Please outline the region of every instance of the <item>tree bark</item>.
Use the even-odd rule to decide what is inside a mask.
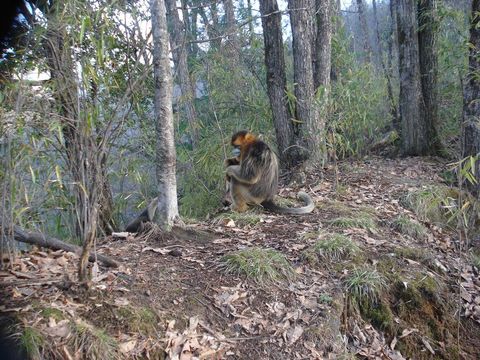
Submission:
[[[286,96],[287,85],[285,67],[285,63],[281,23],[281,14],[276,0],[262,0],[260,3],[260,10],[262,17],[262,24],[263,30],[267,88],[273,118],[273,122],[276,133],[276,138],[280,159],[281,167],[285,169],[292,165],[291,153],[288,149],[293,138],[293,125],[291,119],[291,114],[287,105]]]
[[[383,51],[383,46],[381,41],[377,11],[376,1],[372,0],[373,11],[375,28],[375,32],[378,45],[378,59],[383,71],[385,77],[387,82],[387,93],[389,100],[390,106],[390,113],[392,117],[393,124],[397,124],[398,122],[397,118],[398,114],[397,108],[393,93],[393,89],[392,84],[390,72],[391,70],[386,67]]]
[[[389,34],[388,47],[387,66],[387,70],[390,74],[394,74],[391,78],[398,78],[398,58],[396,49],[398,49],[397,32],[396,0],[390,0],[389,6],[390,18]],[[399,110],[398,103],[398,97],[394,97],[395,109],[395,115],[392,120],[392,127],[400,134],[401,130],[401,126]],[[394,55],[396,58],[396,66],[394,70]]]
[[[464,100],[463,113],[462,136],[462,158],[471,156],[476,157],[475,162],[475,175],[477,182],[475,185],[469,182],[467,184],[470,190],[480,199],[480,100],[480,77],[479,79],[480,70],[480,0],[473,0],[472,5],[472,17],[470,30],[468,74],[464,84]]]
[[[365,5],[363,0],[356,0],[357,5],[357,9],[359,17],[360,29],[361,29],[364,54],[364,59],[366,63],[371,62],[371,56],[372,50],[370,44],[366,14],[365,9]]]
[[[313,74],[312,51],[312,23],[311,10],[314,6],[314,0],[289,0],[290,19],[292,31],[293,45],[294,75],[296,104],[295,102],[295,116],[294,143],[299,146],[303,147],[303,152],[298,152],[293,162],[298,165],[308,160],[315,165],[323,160],[323,139],[324,125],[319,116],[319,112],[314,100],[315,94]]]
[[[191,137],[193,147],[197,145],[199,138],[199,133],[197,116],[194,104],[194,90],[190,78],[187,61],[186,30],[184,23],[179,16],[175,0],[165,0],[167,8],[167,17],[170,27],[170,41],[175,69],[177,74],[182,96],[181,101],[182,102],[189,127],[189,133]]]
[[[437,20],[437,0],[418,0],[418,32],[419,54],[421,81],[423,97],[425,104],[425,120],[427,131],[427,138],[429,142],[430,153],[438,153],[441,148],[441,144],[439,139],[437,130],[438,126],[438,115],[437,68],[436,42],[437,34],[436,28]]]
[[[423,98],[421,84],[417,30],[416,7],[416,0],[397,0],[397,15],[399,55],[400,92],[399,107],[402,125],[401,129],[402,143],[402,150],[405,155],[427,155],[429,150],[428,143],[428,133],[425,122],[425,103]]]
[[[331,63],[331,46],[333,27],[332,19],[333,15],[333,0],[316,0],[316,13],[317,31],[315,45],[314,62],[315,66],[314,69],[314,84],[315,90],[322,86],[327,92],[330,85]]]
[[[234,58],[238,58],[240,47],[238,42],[237,29],[233,1],[231,0],[223,0],[224,10],[225,10],[226,28],[226,32],[227,48]]]
[[[168,46],[169,40],[167,28],[165,0],[151,0],[152,26],[154,48],[153,53],[155,94],[154,103],[156,134],[156,172],[158,191],[157,211],[155,213],[155,222],[160,225],[164,230],[170,230],[179,215],[178,210],[176,178],[176,155],[174,141],[174,133],[172,103],[172,82]]]

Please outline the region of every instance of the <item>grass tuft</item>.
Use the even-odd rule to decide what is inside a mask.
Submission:
[[[421,224],[412,220],[407,216],[402,214],[395,218],[392,223],[392,227],[401,234],[406,235],[412,238],[417,239],[424,240],[427,236],[427,229]]]
[[[20,336],[20,343],[23,347],[30,358],[34,359],[37,358],[41,358],[41,350],[45,343],[45,339],[40,332],[40,331],[30,326],[26,326],[23,330]]]
[[[360,228],[370,230],[376,230],[376,225],[374,220],[369,214],[362,213],[357,216],[353,217],[339,217],[328,222],[333,226],[343,228]]]
[[[354,269],[348,277],[344,281],[344,287],[349,297],[352,302],[361,306],[365,304],[369,305],[377,303],[382,290],[387,286],[384,278],[376,269],[362,268],[364,269]]]
[[[97,360],[104,360],[116,359],[119,357],[117,341],[111,337],[103,330],[95,327],[80,320],[73,325],[73,335],[70,340],[72,345],[76,351],[76,353],[82,354],[81,358]]]
[[[473,266],[474,266],[478,269],[480,269],[480,255],[476,254],[471,254],[471,261]]]
[[[305,251],[305,258],[315,260],[315,257],[319,257],[331,261],[350,258],[361,252],[361,250],[358,245],[347,237],[341,234],[327,234],[323,239],[318,240],[312,247]]]
[[[276,282],[285,279],[289,279],[293,277],[294,271],[289,262],[283,254],[273,249],[266,249],[256,247],[239,250],[231,254],[225,255],[222,259],[222,267],[229,273],[244,275],[248,278],[251,278],[260,283]]]

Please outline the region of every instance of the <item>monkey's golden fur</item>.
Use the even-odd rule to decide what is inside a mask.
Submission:
[[[306,203],[306,206],[299,208],[291,208],[281,207],[277,205],[273,201],[278,189],[278,180],[279,168],[277,158],[275,154],[266,143],[260,140],[253,134],[247,131],[239,131],[232,136],[231,145],[240,149],[239,165],[229,165],[226,170],[227,179],[230,179],[229,188],[232,204],[231,208],[235,211],[239,212],[243,212],[247,210],[249,205],[261,205],[268,210],[278,213],[289,214],[301,214],[310,213],[314,208],[314,204],[310,196],[302,191],[297,196]]]

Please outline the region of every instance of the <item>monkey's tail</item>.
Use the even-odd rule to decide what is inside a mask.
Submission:
[[[263,207],[269,211],[281,214],[305,214],[309,213],[313,211],[315,207],[315,205],[311,197],[307,193],[303,192],[299,192],[297,196],[301,200],[305,203],[305,206],[298,208],[291,208],[279,206],[274,203],[273,200],[269,200],[265,201],[261,204]]]

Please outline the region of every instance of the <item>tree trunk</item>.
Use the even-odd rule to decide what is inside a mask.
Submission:
[[[178,211],[176,179],[176,155],[174,141],[174,133],[172,103],[172,82],[168,46],[169,40],[167,28],[165,0],[151,0],[152,25],[153,41],[154,46],[153,55],[155,93],[154,104],[157,146],[156,147],[156,172],[158,191],[158,202],[157,209],[154,221],[164,229],[169,230],[179,216]]]
[[[363,40],[364,59],[367,64],[371,61],[371,54],[372,52],[370,44],[366,14],[365,9],[365,5],[363,0],[356,0],[357,5],[357,9],[359,17],[360,29],[362,34]]]
[[[189,127],[189,133],[191,137],[193,146],[195,147],[199,139],[198,122],[194,104],[194,90],[190,78],[187,61],[186,30],[182,21],[179,16],[175,0],[165,0],[167,8],[167,16],[170,27],[170,41],[175,69],[178,76],[178,80],[181,90],[182,98],[181,98]]]
[[[314,65],[315,63],[314,74],[314,84],[315,90],[322,86],[327,92],[330,85],[331,63],[331,46],[333,26],[332,20],[333,10],[333,0],[316,0],[316,13],[317,31],[315,44]]]
[[[295,116],[294,143],[299,146],[303,147],[303,152],[299,152],[294,160],[294,164],[300,164],[308,159],[314,164],[321,162],[323,159],[323,136],[324,124],[320,119],[318,109],[314,101],[315,92],[313,74],[312,51],[312,23],[311,10],[314,6],[314,0],[289,0],[290,19],[292,31],[293,45],[294,75],[296,104],[295,102]]]
[[[236,21],[235,16],[233,1],[231,0],[223,0],[224,10],[225,10],[226,28],[226,32],[227,48],[234,58],[238,58],[240,47],[238,42]]]
[[[265,54],[266,77],[268,94],[273,117],[273,122],[275,129],[278,149],[282,168],[289,168],[292,164],[291,157],[288,149],[293,138],[293,126],[291,120],[291,114],[287,105],[286,97],[287,83],[286,79],[281,20],[281,14],[276,0],[262,0],[260,3],[260,10],[262,17],[262,23],[264,40]]]
[[[480,69],[480,0],[473,0],[472,5],[472,21],[470,29],[469,52],[469,60],[468,75],[465,81],[464,90],[464,98],[462,136],[462,158],[470,156],[476,157],[475,166],[475,175],[477,182],[476,184],[468,183],[470,189],[480,200],[480,100],[480,77],[479,79]]]
[[[437,67],[437,57],[435,49],[437,36],[436,25],[438,21],[436,18],[437,14],[437,0],[418,0],[418,32],[419,54],[421,81],[423,97],[425,104],[425,121],[427,129],[427,136],[429,143],[430,153],[437,153],[441,148],[441,146],[437,131],[438,125],[438,120]]]
[[[254,27],[254,21],[252,9],[252,4],[251,0],[247,0],[247,14],[249,22],[248,24],[249,30],[249,44],[251,45],[253,42],[255,36]]]
[[[378,19],[377,12],[376,1],[372,0],[373,12],[374,18],[375,32],[378,45],[378,59],[383,71],[385,77],[387,82],[387,92],[389,100],[390,109],[391,117],[392,115],[393,124],[397,124],[398,122],[397,118],[398,114],[397,108],[393,93],[393,89],[392,84],[390,72],[391,70],[386,67],[383,51],[383,48],[380,35]]]
[[[391,79],[398,77],[398,60],[396,48],[398,50],[397,33],[396,0],[390,0],[389,8],[390,16],[389,36],[388,43],[387,70],[390,75]],[[395,115],[392,120],[392,127],[400,134],[401,130],[401,126],[399,110],[398,105],[398,97],[394,97],[395,109]],[[396,58],[396,66],[394,70],[394,55]]]
[[[333,3],[332,16],[334,20],[334,23],[332,31],[332,39],[335,35],[339,34],[340,30],[343,26],[343,23],[341,11],[341,1],[339,0],[333,0]],[[336,64],[331,62],[331,72],[330,76],[331,82],[335,82],[338,80],[339,74],[339,70],[336,65]],[[333,47],[331,47],[331,59],[332,57]]]
[[[417,31],[416,8],[416,0],[397,0],[397,18],[399,54],[400,93],[399,106],[401,121],[402,150],[405,155],[426,155],[428,152],[428,133],[425,122],[425,107],[421,86],[419,56]]]

